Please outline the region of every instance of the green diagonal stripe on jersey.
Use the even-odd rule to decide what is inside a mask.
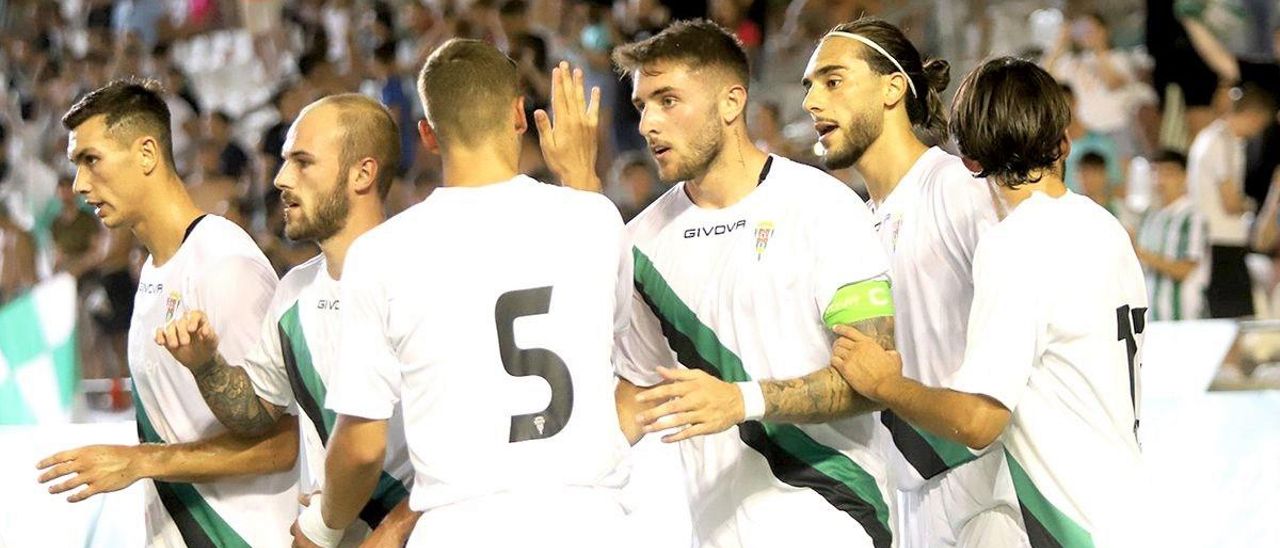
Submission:
[[[215,511],[211,507],[192,484],[152,481],[164,508],[173,520],[188,548],[214,547],[219,548],[250,548],[249,544]],[[133,394],[137,430],[141,442],[148,443],[166,443],[155,430],[143,408],[135,387]]]
[[[1005,453],[1030,542],[1033,548],[1093,548],[1094,544],[1090,534],[1047,500],[1031,480],[1025,470],[1006,448]]]
[[[747,420],[739,426],[739,433],[744,443],[764,456],[771,470],[780,481],[794,487],[811,489],[839,510],[848,514],[862,526],[877,548],[888,548],[892,543],[887,506],[872,476],[846,455],[814,440],[797,426]],[[715,333],[698,319],[693,311],[678,297],[647,256],[637,248],[633,248],[635,285],[640,295],[660,321],[663,333],[680,363],[690,368],[702,370],[730,383],[751,380],[738,357],[721,343]]]
[[[299,312],[299,305],[297,301],[282,316],[278,323],[286,366],[295,391],[295,396],[316,427],[321,439],[327,443],[328,436],[332,431],[336,418],[335,412],[323,407],[327,391],[325,384],[316,370],[305,334],[302,328]]]
[[[930,479],[977,458],[967,447],[938,436],[912,425],[889,410],[881,412],[881,421],[889,430],[894,443],[907,462],[925,479]]]

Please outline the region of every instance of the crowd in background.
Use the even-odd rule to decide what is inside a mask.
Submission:
[[[801,104],[800,74],[817,40],[834,25],[864,15],[879,16],[903,27],[925,55],[950,59],[954,79],[987,55],[1016,54],[1041,60],[1072,97],[1073,119],[1065,176],[1070,187],[1107,207],[1131,231],[1152,292],[1152,320],[1215,317],[1272,317],[1274,277],[1270,261],[1280,240],[1280,126],[1275,115],[1280,88],[1280,6],[1273,0],[1084,1],[900,0],[73,0],[61,2],[0,0],[0,305],[56,272],[69,272],[80,281],[85,378],[126,376],[124,338],[143,252],[127,231],[107,231],[72,189],[73,165],[65,159],[67,135],[58,120],[76,98],[116,77],[150,77],[162,82],[172,119],[175,162],[199,207],[233,220],[251,232],[280,274],[316,253],[314,246],[284,239],[279,192],[271,186],[289,125],[307,103],[327,94],[358,91],[380,99],[399,121],[404,154],[388,204],[391,215],[421,200],[442,183],[439,160],[418,147],[417,122],[422,115],[415,89],[416,72],[432,49],[451,37],[469,37],[494,43],[518,64],[528,112],[548,106],[551,66],[562,59],[584,68],[587,84],[602,88],[600,166],[606,193],[629,219],[663,191],[639,133],[628,81],[618,77],[608,61],[612,47],[651,35],[675,19],[706,17],[733,31],[747,48],[753,67],[749,121],[753,139],[767,151],[816,164],[815,134]],[[532,132],[526,135],[520,170],[552,182]],[[836,174],[859,189],[856,171]]]

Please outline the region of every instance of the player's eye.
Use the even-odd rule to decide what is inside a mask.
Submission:
[[[662,106],[665,108],[669,108],[675,106],[676,102],[677,102],[676,98],[669,96],[662,98]]]
[[[834,78],[826,80],[825,84],[828,89],[833,89],[839,86],[842,80],[837,78]]]

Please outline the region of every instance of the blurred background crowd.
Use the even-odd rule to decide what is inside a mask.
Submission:
[[[629,219],[663,191],[645,150],[627,81],[614,74],[608,56],[613,47],[651,35],[675,19],[708,17],[737,34],[753,62],[749,127],[761,148],[816,164],[814,127],[803,109],[800,76],[817,40],[834,25],[865,14],[883,18],[902,27],[924,55],[950,60],[954,80],[987,56],[1016,55],[1039,59],[1072,95],[1074,112],[1066,177],[1070,186],[1110,209],[1132,232],[1153,293],[1152,319],[1182,320],[1206,317],[1266,319],[1280,317],[1275,253],[1280,237],[1280,127],[1275,112],[1280,90],[1280,0],[510,0],[0,0],[0,306],[60,271],[75,276],[80,301],[76,333],[84,379],[126,378],[125,341],[142,250],[127,231],[106,231],[72,189],[73,167],[65,158],[67,135],[58,120],[78,96],[116,77],[141,76],[162,82],[172,117],[175,161],[199,207],[241,223],[256,239],[280,274],[318,252],[283,238],[279,193],[271,186],[287,130],[303,106],[326,94],[357,91],[379,98],[399,120],[404,152],[388,205],[391,215],[424,198],[441,183],[438,159],[419,149],[415,125],[422,112],[415,90],[416,72],[433,48],[453,36],[494,42],[518,64],[529,113],[548,104],[550,67],[562,58],[584,68],[588,84],[602,88],[600,166],[608,195]],[[1266,341],[1236,345],[1219,380],[1225,386],[1270,382],[1266,365],[1280,350]],[[526,136],[521,170],[551,183],[533,132]],[[108,384],[94,406],[128,406]],[[851,171],[836,174],[859,190],[858,175]]]

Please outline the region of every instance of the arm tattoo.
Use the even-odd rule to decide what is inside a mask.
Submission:
[[[250,380],[243,368],[229,365],[220,354],[215,353],[213,358],[194,375],[203,397],[213,413],[223,425],[236,434],[256,437],[266,434],[276,422],[281,408],[262,401],[254,391]]]
[[[765,380],[760,383],[765,398],[766,408],[765,419],[774,422],[794,423],[798,424],[826,422],[880,409],[880,405],[853,391],[836,370],[829,366],[816,372],[800,378],[784,380]],[[850,325],[889,350],[897,349],[894,338],[894,317],[871,318]]]

